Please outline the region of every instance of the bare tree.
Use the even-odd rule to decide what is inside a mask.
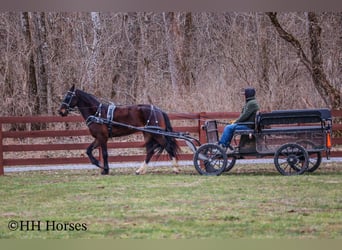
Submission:
[[[42,113],[52,114],[52,107],[51,102],[52,98],[51,91],[51,79],[49,75],[48,53],[49,51],[47,39],[47,30],[45,13],[41,12],[42,13],[29,13],[31,20],[32,25],[31,28],[31,40],[34,41],[34,47],[35,55],[34,57],[37,86],[38,110]]]
[[[190,53],[191,30],[192,22],[191,13],[186,14],[185,22],[185,26],[183,29],[180,22],[180,13],[169,12],[165,13],[164,11],[163,17],[165,28],[165,39],[168,55],[168,60],[171,78],[172,87],[175,92],[179,94],[180,88],[184,86],[187,89],[189,89],[190,83],[190,71],[186,60]]]
[[[311,61],[304,51],[301,43],[290,33],[284,30],[284,29],[279,22],[277,17],[277,13],[268,12],[266,13],[269,17],[272,23],[276,29],[281,38],[288,42],[296,51],[299,58],[311,75],[313,80],[314,85],[324,101],[333,108],[341,109],[341,94],[328,80],[324,71],[323,64],[323,58],[321,50],[321,28],[319,25],[317,17],[315,13],[309,12],[307,16],[309,29],[308,34],[310,41]]]
[[[93,32],[93,39],[92,44],[90,48],[90,53],[88,65],[87,70],[87,82],[90,87],[95,87],[95,82],[94,84],[98,63],[99,51],[100,47],[101,27],[101,25],[100,16],[98,12],[91,12],[90,14],[92,22]]]
[[[270,45],[268,41],[268,34],[266,29],[267,25],[265,20],[264,15],[260,15],[260,13],[255,13],[256,24],[257,44],[257,49],[258,47],[257,54],[258,52],[257,60],[259,61],[258,66],[258,73],[260,81],[261,88],[263,91],[263,93],[267,95],[270,91],[271,90],[269,73],[270,63],[269,53]]]
[[[147,12],[118,13],[108,12],[70,12],[66,13],[58,12],[49,13],[27,12],[18,13],[1,12],[0,19],[0,89],[3,95],[0,104],[7,108],[0,111],[2,115],[22,115],[53,114],[59,105],[61,97],[73,82],[80,88],[90,92],[105,100],[112,100],[119,104],[151,102],[167,110],[176,111],[240,111],[241,99],[237,94],[241,88],[250,85],[257,88],[260,104],[264,110],[311,107],[328,103],[333,108],[339,108],[341,87],[341,23],[342,17],[341,13],[319,13],[288,12],[283,14],[246,12],[202,12],[198,13],[180,12],[161,13]],[[308,95],[310,89],[314,90]]]

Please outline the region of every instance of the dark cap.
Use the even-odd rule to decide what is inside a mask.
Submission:
[[[244,94],[246,98],[246,99],[252,97],[254,97],[256,93],[255,89],[253,88],[245,88],[244,93]]]

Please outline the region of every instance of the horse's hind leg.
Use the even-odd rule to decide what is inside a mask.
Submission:
[[[103,161],[103,171],[101,173],[102,175],[106,175],[109,174],[108,156],[107,145],[107,143],[103,143],[101,146]]]
[[[154,139],[150,139],[146,144],[146,148],[147,154],[145,160],[142,164],[141,166],[136,172],[137,175],[141,175],[146,173],[147,165],[151,159],[154,154],[156,149],[161,147],[162,143],[164,143],[163,141]],[[166,149],[172,161],[173,168],[173,172],[178,174],[180,171],[178,162],[175,154],[172,150],[168,149]],[[166,148],[165,146],[162,148]]]
[[[177,157],[171,157],[172,160],[173,172],[177,174],[181,172],[180,171],[178,161],[176,158]]]
[[[167,152],[172,162],[173,172],[177,174],[181,172],[180,171],[178,161],[176,155],[176,144],[174,144],[174,147],[169,147],[166,145],[165,148],[165,149]],[[166,144],[169,142],[167,141],[166,141]]]
[[[147,153],[145,160],[140,167],[135,173],[138,175],[142,175],[146,173],[148,164],[153,155],[153,150],[152,153]]]
[[[158,146],[158,144],[155,144],[153,140],[151,140],[146,143],[146,150],[147,152],[145,160],[142,164],[140,168],[135,172],[137,175],[141,175],[145,174],[147,170],[147,166],[153,155],[155,150]]]
[[[146,171],[147,165],[148,164],[144,161],[138,170],[135,171],[136,175],[144,175],[145,174],[147,170]]]

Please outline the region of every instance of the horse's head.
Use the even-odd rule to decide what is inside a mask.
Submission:
[[[74,84],[66,94],[64,98],[58,111],[61,116],[67,116],[70,110],[76,106],[77,104],[77,100],[75,86]]]

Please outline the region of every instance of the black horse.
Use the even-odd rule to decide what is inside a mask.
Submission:
[[[92,95],[78,89],[73,85],[67,93],[60,107],[59,112],[60,116],[67,116],[69,112],[72,108],[77,107],[87,123],[91,135],[95,138],[94,142],[90,144],[86,151],[91,163],[103,169],[101,174],[109,174],[107,143],[109,137],[118,137],[139,132],[136,128],[148,126],[159,127],[165,131],[173,132],[169,118],[165,112],[158,108],[152,105],[136,105],[118,106],[101,103]],[[143,132],[147,154],[145,160],[140,168],[136,172],[136,174],[145,174],[147,165],[152,157],[155,153],[161,154],[165,149],[173,163],[173,171],[179,173],[177,158],[179,148],[175,138],[147,132]],[[93,155],[92,151],[100,146],[101,147],[103,159],[103,168],[98,161]],[[129,126],[116,125],[121,123]],[[114,121],[114,124],[109,121]]]

